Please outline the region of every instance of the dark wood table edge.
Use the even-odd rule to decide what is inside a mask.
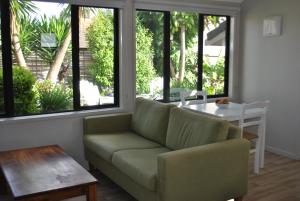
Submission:
[[[96,201],[97,199],[97,194],[96,187],[98,182],[94,182],[86,184],[85,184],[59,189],[46,191],[28,195],[13,198],[17,201],[26,201],[51,200],[58,201],[79,196],[81,196],[85,195],[87,199],[85,200],[90,201]]]
[[[44,201],[45,199],[50,201],[54,200],[57,201],[61,200],[85,195],[87,199],[87,201],[96,201],[97,199],[97,190],[96,192],[98,180],[85,168],[82,166],[80,166],[84,169],[90,174],[94,177],[95,181],[87,183],[75,185],[73,186],[69,186],[65,188],[57,189],[52,189],[36,193],[16,197],[12,198],[16,201],[35,201],[42,200]],[[0,194],[12,194],[11,188],[7,180],[3,170],[1,162],[0,163]],[[28,150],[38,148],[48,147],[52,147],[54,146],[60,149],[67,155],[70,157],[79,164],[76,160],[65,152],[65,150],[58,145],[48,145],[44,146],[24,148],[22,149],[24,150]],[[20,149],[15,149],[3,151],[0,151],[0,155],[2,153],[21,150],[22,148]]]

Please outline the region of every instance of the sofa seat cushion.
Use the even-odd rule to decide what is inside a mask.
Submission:
[[[161,144],[165,146],[166,140],[166,136],[168,125],[169,118],[170,108],[175,107],[175,106],[158,102],[157,101],[147,100],[143,98],[137,98],[135,103],[135,107],[134,112],[132,116],[131,127],[133,131],[149,139]]]
[[[90,150],[94,152],[101,157],[106,160],[110,162],[111,162],[112,156],[114,152],[126,149],[143,149],[159,147],[161,146],[157,143],[153,142],[131,132],[121,132],[123,133],[119,133],[97,134],[93,134],[85,135],[84,138],[84,145]]]
[[[171,151],[169,149],[162,147],[160,148],[147,149],[131,150],[126,150],[115,152],[113,155],[112,163],[121,171],[128,176],[134,181],[139,184],[151,191],[156,191],[157,175],[158,166],[157,165],[157,155]]]
[[[176,108],[171,109],[169,122],[166,141],[166,144],[169,149],[175,150],[198,146],[226,140],[228,135],[229,122],[219,119],[210,117],[205,115],[197,114],[193,112],[187,110]]]

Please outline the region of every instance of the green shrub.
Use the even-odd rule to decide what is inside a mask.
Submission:
[[[114,73],[113,69],[114,63],[114,32],[113,17],[112,12],[104,11],[99,11],[97,15],[87,30],[87,38],[89,45],[89,49],[92,55],[94,63],[89,66],[89,70],[94,82],[99,87],[101,95],[106,95],[112,93],[113,91]],[[153,64],[153,55],[154,53],[152,45],[152,35],[150,31],[141,25],[141,23],[137,22],[136,39],[137,50],[136,75],[137,94],[149,93],[150,90],[149,85],[155,74],[155,70]]]
[[[73,97],[71,89],[61,84],[55,84],[48,80],[44,80],[46,81],[36,83],[35,88],[37,95],[38,104],[40,108],[41,112],[45,113],[52,112],[67,110],[72,108],[72,97]]]
[[[33,90],[33,86],[36,81],[35,77],[34,76],[30,71],[25,69],[25,68],[17,66],[13,66],[13,87],[14,99],[15,115],[23,115],[30,114],[36,112],[37,109],[35,99],[35,94]],[[0,73],[0,96],[4,98],[3,74],[1,70]],[[2,98],[0,101],[0,108],[4,108],[4,102]]]

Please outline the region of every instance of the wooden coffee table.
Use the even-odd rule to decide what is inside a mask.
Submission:
[[[5,186],[7,186],[14,199],[18,201],[57,201],[77,196],[86,195],[88,201],[96,201],[96,186],[97,180],[87,171],[82,167],[73,159],[64,152],[63,149],[55,145],[53,146],[49,146],[1,152],[0,153],[0,189],[6,189]]]

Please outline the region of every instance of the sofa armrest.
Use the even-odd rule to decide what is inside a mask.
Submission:
[[[84,134],[93,134],[102,133],[115,132],[126,131],[130,130],[131,121],[131,117],[132,115],[128,113],[124,113],[120,114],[114,114],[97,116],[93,116],[85,117],[84,120]]]
[[[212,144],[174,151],[162,154],[158,156],[158,188],[160,201],[180,201],[184,200],[193,201],[216,201],[236,198],[245,195],[247,192],[248,174],[248,166],[249,150],[250,146],[248,141],[241,139],[234,139]]]
[[[240,127],[230,124],[229,128],[228,129],[228,139],[241,139],[242,137],[242,131]]]

